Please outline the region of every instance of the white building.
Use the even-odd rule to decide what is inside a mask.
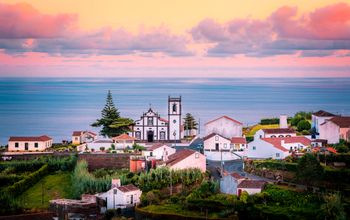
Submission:
[[[301,136],[297,136],[295,137],[271,138],[260,138],[256,139],[248,144],[248,148],[245,153],[248,158],[257,159],[268,158],[279,159],[283,159],[288,156],[294,151],[299,151],[311,146],[311,140],[305,137]]]
[[[242,137],[242,132],[243,124],[240,122],[227,116],[223,116],[208,122],[205,125],[205,136],[209,135],[213,133],[219,134],[227,138],[238,137]]]
[[[168,146],[168,145],[160,143],[158,143],[151,146],[152,147],[145,149],[147,150],[142,151],[142,155],[146,157],[147,160],[151,159],[162,160],[167,160],[169,156],[175,153],[176,153],[176,149]]]
[[[260,180],[244,180],[240,182],[237,187],[237,195],[240,196],[243,191],[245,191],[250,195],[257,194],[255,193],[260,193],[264,188],[266,184],[266,181]]]
[[[261,129],[256,132],[254,136],[254,140],[262,138],[266,138],[287,137],[295,137],[296,135],[296,131],[291,128],[273,128],[269,129]]]
[[[175,141],[180,142],[183,137],[183,130],[181,114],[182,115],[181,97],[178,98],[168,97],[168,119],[161,118],[157,112],[154,112],[151,107],[147,112],[143,114],[139,120],[136,120],[131,133],[130,131],[130,135],[138,140],[150,142],[159,141]]]
[[[131,137],[127,134],[122,134],[116,137],[113,137],[112,140],[114,144],[115,149],[124,149],[129,148],[131,149],[135,143],[136,138],[132,137]]]
[[[225,137],[219,134],[213,133],[203,138],[204,144],[204,153],[208,160],[212,160],[217,161],[222,160],[227,161],[225,160],[230,160],[241,159],[230,151],[232,151],[231,144],[231,139]]]
[[[319,111],[312,114],[312,128],[315,129],[316,133],[320,133],[320,125],[324,123],[326,119],[327,120],[330,119],[335,116],[337,116],[333,114],[322,110]]]
[[[232,138],[231,139],[231,149],[234,151],[242,151],[246,149],[248,147],[247,142],[245,137],[234,137]]]
[[[82,151],[89,151],[93,152],[104,151],[109,149],[112,148],[113,141],[110,139],[100,139],[102,140],[97,140],[90,143],[87,143],[79,146],[79,150]]]
[[[178,169],[184,169],[195,168],[199,169],[203,172],[207,171],[206,170],[206,157],[202,154],[196,151],[188,149],[184,149],[182,150],[176,152],[176,153],[169,156],[167,161],[165,161],[166,166],[167,166],[171,169],[177,170]]]
[[[105,200],[107,204],[107,209],[113,209],[131,207],[136,205],[140,203],[140,199],[142,192],[139,188],[131,184],[123,186],[118,186],[114,187],[108,191],[103,193],[99,193],[97,196],[100,198]]]
[[[339,140],[345,140],[349,142],[350,140],[350,117],[336,116],[331,118],[324,121],[319,127],[320,139],[324,139],[327,140],[328,144],[335,144],[339,143]]]
[[[43,151],[52,146],[52,142],[53,142],[52,138],[49,137],[45,135],[41,135],[43,136],[21,137],[10,137],[8,143],[8,151]]]
[[[97,134],[93,132],[89,131],[73,131],[72,138],[72,143],[75,144],[80,144],[85,143],[92,142],[96,140]]]

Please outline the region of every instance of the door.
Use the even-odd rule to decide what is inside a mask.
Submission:
[[[216,143],[215,146],[215,150],[218,151],[219,151],[219,143]]]
[[[29,146],[28,148],[29,144],[27,143],[25,143],[25,150],[28,150]]]
[[[131,195],[130,200],[131,198],[130,203],[131,204],[133,204],[133,195]]]
[[[148,131],[147,134],[147,141],[149,142],[153,142],[154,138],[154,132],[152,131]]]

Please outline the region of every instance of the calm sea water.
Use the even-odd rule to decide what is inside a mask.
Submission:
[[[150,105],[164,117],[166,117],[168,95],[178,96],[182,94],[183,102],[183,113],[190,112],[201,122],[203,132],[203,124],[210,119],[223,115],[228,115],[248,125],[254,124],[264,117],[273,117],[282,114],[292,115],[299,110],[310,111],[315,111],[322,109],[341,114],[350,114],[350,78],[333,78],[321,79],[317,78],[297,79],[283,78],[263,79],[259,78],[201,79],[178,78],[174,79],[165,78],[139,79],[114,78],[110,79],[101,78],[0,78],[0,144],[6,144],[9,136],[24,135],[37,135],[46,134],[54,138],[54,142],[59,142],[63,139],[69,139],[73,130],[97,129],[88,126],[100,116],[100,112],[104,105],[107,91],[111,89],[114,101],[123,116],[138,119],[143,112],[148,110]]]

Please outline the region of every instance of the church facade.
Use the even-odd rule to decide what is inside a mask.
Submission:
[[[132,132],[130,132],[130,135],[140,141],[155,142],[163,142],[167,141],[180,142],[183,136],[182,121],[182,114],[181,97],[172,97],[168,96],[168,115],[167,119],[161,117],[159,113],[156,112],[151,108],[141,116],[139,120],[136,120],[132,128]]]

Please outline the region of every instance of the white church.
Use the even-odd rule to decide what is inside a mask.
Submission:
[[[141,116],[139,120],[136,120],[129,135],[135,138],[140,141],[155,142],[163,142],[167,141],[172,142],[180,142],[183,137],[182,112],[181,97],[172,97],[168,96],[168,118],[166,119],[163,118],[156,112],[151,108],[145,113]]]

